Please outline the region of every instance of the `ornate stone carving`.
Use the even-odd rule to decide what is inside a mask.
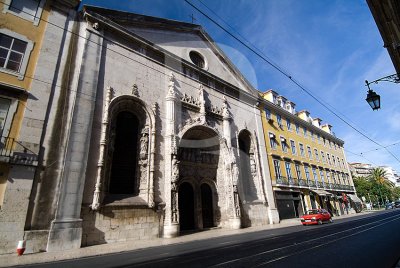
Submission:
[[[171,215],[171,219],[173,223],[177,223],[178,221],[178,213],[177,194],[177,183],[179,179],[180,176],[179,171],[179,162],[177,159],[175,154],[173,154],[172,157],[172,161],[171,180],[171,211],[172,211]]]
[[[98,210],[100,206],[102,189],[102,185],[103,185],[102,181],[104,170],[104,166],[105,160],[107,153],[106,154],[107,143],[106,134],[107,132],[108,122],[109,106],[114,94],[114,91],[112,87],[107,88],[106,96],[103,113],[101,129],[99,158],[98,161],[96,179],[94,194],[92,203],[90,207],[94,210]],[[109,138],[113,141],[114,137]]]
[[[148,147],[149,139],[148,128],[146,127],[142,130],[141,134],[140,143],[140,159],[142,160],[147,159],[148,153]]]
[[[228,119],[231,118],[230,112],[229,112],[228,108],[228,104],[227,100],[225,96],[223,96],[222,112],[222,115],[224,119]]]
[[[181,101],[184,103],[188,104],[190,106],[194,106],[198,108],[200,108],[200,102],[198,98],[192,98],[194,97],[187,95],[185,92],[184,94],[181,98]]]
[[[255,178],[257,174],[257,168],[255,159],[254,154],[250,154],[249,159],[250,157],[250,168],[252,176]]]
[[[133,83],[132,88],[131,94],[136,97],[139,97],[139,94],[138,87],[135,83],[134,85]]]
[[[174,97],[176,96],[175,83],[175,78],[172,72],[168,75],[168,91],[167,96],[170,97]]]

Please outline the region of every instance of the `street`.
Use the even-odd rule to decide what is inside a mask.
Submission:
[[[320,226],[296,226],[222,237],[165,246],[161,246],[128,252],[36,265],[32,265],[27,267],[364,267],[393,267],[400,257],[399,245],[400,241],[400,233],[397,229],[400,225],[400,210],[392,210],[370,214],[365,216],[338,220],[331,224],[324,224]]]

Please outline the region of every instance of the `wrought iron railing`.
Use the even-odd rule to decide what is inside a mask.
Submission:
[[[282,176],[278,176],[277,178],[276,176],[276,184],[285,185],[289,185],[289,182],[287,178]]]
[[[299,180],[299,186],[302,187],[307,187],[308,185],[307,181],[303,179],[299,179],[298,182]]]
[[[9,157],[12,155],[14,144],[14,138],[4,137],[0,137],[0,156],[5,157]]]

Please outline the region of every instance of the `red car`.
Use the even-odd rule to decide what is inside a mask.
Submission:
[[[314,210],[309,210],[305,216],[304,214],[301,218],[301,221],[302,225],[322,224],[324,222],[333,222],[333,220],[330,213],[327,210],[323,209],[312,209]]]

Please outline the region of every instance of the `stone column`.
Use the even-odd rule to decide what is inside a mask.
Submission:
[[[176,159],[177,155],[176,134],[176,103],[178,98],[175,87],[175,82],[173,72],[169,76],[168,92],[166,98],[166,120],[165,143],[165,170],[164,174],[165,180],[165,204],[166,202],[165,210],[164,229],[163,236],[166,238],[171,238],[179,235],[178,208],[178,199],[176,186],[177,178],[172,173],[176,173],[176,169],[178,164]],[[178,170],[178,177],[179,175],[179,168]]]
[[[241,226],[240,202],[237,184],[238,182],[238,168],[235,160],[235,156],[233,153],[231,141],[231,131],[232,133],[231,122],[232,118],[230,113],[228,109],[228,104],[224,95],[223,98],[222,112],[223,120],[223,134],[226,141],[227,148],[229,153],[226,157],[230,158],[231,164],[230,170],[230,174],[232,179],[230,189],[232,192],[233,199],[232,202],[233,215],[230,221],[230,227],[234,229],[239,229]]]
[[[263,178],[264,188],[265,195],[267,200],[265,200],[268,205],[268,216],[270,224],[279,223],[279,215],[273,193],[271,176],[268,164],[268,158],[267,154],[265,141],[262,147],[260,145],[260,152],[259,150],[260,158],[260,170]],[[256,132],[258,137],[264,137],[264,131],[261,120],[261,114],[257,104],[254,107],[254,111],[256,126]]]
[[[76,93],[73,96],[70,108],[70,120],[67,125],[66,130],[67,139],[65,147],[66,151],[61,162],[60,183],[57,195],[58,197],[55,218],[52,222],[49,233],[47,248],[49,252],[80,248],[82,235],[82,219],[80,218],[82,198],[85,182],[86,170],[91,136],[93,117],[97,92],[97,83],[100,65],[99,62],[102,52],[102,38],[93,27],[86,30],[86,41],[85,39],[83,57],[80,71],[76,75],[77,85],[70,91]]]

